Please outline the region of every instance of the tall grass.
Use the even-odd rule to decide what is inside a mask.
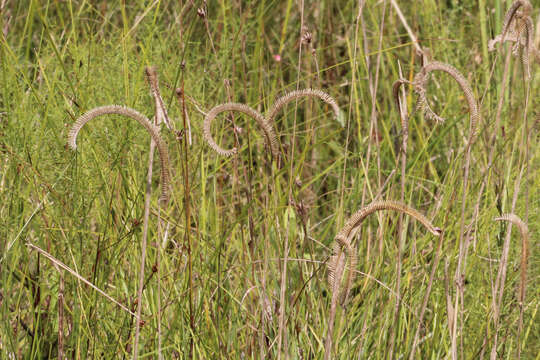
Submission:
[[[538,247],[540,182],[538,66],[533,56],[538,50],[538,6],[515,8],[523,27],[513,28],[505,16],[510,1],[484,0],[481,10],[476,2],[440,1],[226,1],[209,2],[156,0],[132,2],[0,0],[0,358],[132,358],[137,351],[140,358],[221,359],[258,358],[323,359],[327,349],[335,359],[385,358],[392,347],[392,358],[537,358],[540,348]],[[332,332],[329,320],[333,292],[326,265],[334,252],[331,244],[348,217],[368,203],[401,200],[441,228],[444,235],[436,240],[417,223],[385,211],[366,219],[347,240],[358,256],[355,268],[342,264],[352,280],[345,307],[337,306]],[[66,144],[70,127],[86,112],[109,103],[136,109],[143,117],[164,116],[171,122],[157,131],[169,153],[170,182],[163,184],[156,163],[150,181],[146,256],[141,260],[150,139],[145,129],[129,119],[106,114],[82,129],[75,153]],[[476,140],[471,148],[467,100],[453,79],[435,72],[425,86],[427,107],[447,121],[439,124],[414,109],[414,77],[429,60],[450,64],[462,74],[477,102],[480,118]],[[528,226],[529,254],[524,268],[519,243],[510,240],[510,226],[491,220],[512,212]],[[332,97],[333,103],[322,97],[291,98],[288,94],[303,89],[319,89]],[[160,92],[148,86],[144,69],[156,64]],[[222,103],[246,104],[250,111],[216,111],[211,109]],[[205,142],[203,134],[210,134],[219,149],[237,149],[222,158]],[[396,110],[393,84],[399,78],[403,92]],[[170,201],[160,203],[160,185],[165,185]],[[463,171],[468,156],[471,168],[466,185]],[[272,110],[281,97],[289,105]],[[324,348],[329,333],[333,349]],[[273,114],[271,124],[261,114]],[[139,288],[139,269],[145,270]]]

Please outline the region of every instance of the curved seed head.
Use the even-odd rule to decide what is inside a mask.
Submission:
[[[336,119],[340,121],[341,111],[335,99],[325,92],[321,90],[309,88],[305,89],[292,91],[277,99],[274,103],[269,110],[265,121],[272,125],[278,112],[286,105],[292,101],[302,97],[316,97],[320,99],[331,106],[334,113]]]
[[[361,209],[351,216],[342,229],[339,231],[334,240],[334,255],[330,260],[328,266],[330,286],[333,289],[338,289],[341,293],[342,304],[347,299],[354,281],[357,259],[356,250],[352,245],[352,240],[356,229],[360,227],[364,219],[371,214],[377,211],[384,210],[392,210],[401,212],[414,218],[427,228],[429,232],[436,236],[440,236],[442,232],[441,228],[435,226],[422,214],[415,209],[402,203],[394,201],[375,201]],[[343,286],[341,286],[342,276],[343,271],[339,271],[345,267],[340,263],[343,261],[338,255],[343,252],[346,252],[349,263],[349,270]]]
[[[72,126],[68,134],[68,144],[74,151],[77,147],[76,141],[79,132],[84,125],[91,120],[99,116],[110,114],[115,114],[125,116],[135,120],[145,128],[155,142],[157,146],[160,158],[161,172],[161,186],[162,190],[161,201],[167,203],[169,199],[169,181],[170,177],[169,172],[169,157],[167,147],[160,135],[158,128],[154,125],[142,114],[131,108],[117,105],[107,105],[92,109],[80,116]]]
[[[417,73],[414,79],[414,89],[419,97],[417,107],[423,109],[427,117],[441,122],[445,120],[434,112],[429,106],[426,95],[427,82],[429,74],[434,71],[441,71],[446,73],[452,77],[459,85],[468,103],[470,116],[470,131],[468,145],[469,147],[475,140],[477,135],[476,132],[480,116],[477,103],[472,90],[468,82],[462,74],[454,67],[448,64],[436,61],[432,61],[424,66],[419,73]]]
[[[231,156],[237,153],[237,148],[228,149],[224,149],[217,144],[211,133],[211,124],[218,114],[227,111],[236,111],[247,115],[255,120],[263,130],[266,142],[274,158],[277,158],[278,152],[277,139],[272,127],[267,124],[262,114],[248,106],[244,104],[236,103],[226,103],[215,106],[208,112],[205,118],[203,126],[203,136],[205,140],[214,151],[223,156]]]

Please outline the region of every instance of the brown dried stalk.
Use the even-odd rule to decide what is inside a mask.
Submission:
[[[147,175],[144,209],[143,224],[141,260],[139,274],[139,282],[137,294],[137,319],[141,319],[142,305],[142,295],[144,288],[144,281],[145,263],[148,233],[148,228],[150,208],[151,189],[153,170],[154,156],[156,145],[155,141],[151,140],[149,151],[149,159]],[[155,103],[155,110],[154,123],[158,128],[164,121],[170,131],[171,129],[167,115],[167,112],[160,94],[157,72],[155,66],[145,67],[147,77]],[[158,327],[158,359],[162,359],[161,338],[161,315],[160,294],[161,290],[159,269],[160,271],[160,247],[158,244],[157,249],[157,271],[158,293],[157,297],[158,305],[157,317]],[[141,321],[136,321],[133,357],[134,360],[138,359]],[[158,234],[160,234],[161,222],[160,212],[158,210]]]
[[[58,302],[58,360],[65,360],[64,349],[64,280],[63,271],[62,273],[55,263],[55,267],[59,274],[59,279]]]
[[[235,147],[227,150],[220,147],[215,141],[211,134],[211,124],[215,117],[222,112],[229,111],[237,111],[247,115],[254,119],[263,130],[266,138],[266,142],[272,154],[273,158],[277,158],[279,152],[278,147],[277,139],[273,129],[266,121],[263,115],[259,112],[244,104],[238,103],[225,103],[216,106],[208,112],[205,118],[203,126],[203,134],[204,138],[211,148],[219,154],[223,156],[231,156],[237,153],[237,148]]]
[[[404,79],[399,79],[394,82],[393,87],[393,95],[396,106],[399,112],[402,128],[403,137],[402,142],[403,146],[402,150],[405,154],[407,147],[408,131],[408,115],[406,103],[402,104],[399,94],[399,90],[403,84],[410,83]]]
[[[519,318],[517,338],[518,358],[520,358],[521,352],[521,346],[520,337],[523,327],[523,319],[524,305],[526,290],[527,267],[528,255],[529,232],[527,224],[521,220],[518,216],[512,213],[504,214],[499,217],[494,218],[494,221],[507,221],[517,226],[520,232],[522,242],[521,251],[520,274],[520,283],[518,293],[518,303],[520,311]],[[504,288],[504,282],[502,282],[501,289]],[[501,264],[501,266],[506,266],[506,264]],[[496,314],[498,318],[498,310]],[[497,318],[495,322],[499,322]],[[502,298],[502,291],[500,295]]]
[[[400,188],[401,186],[400,197],[400,201],[405,202],[405,180],[407,156],[408,132],[408,113],[405,95],[405,89],[402,85],[409,82],[402,78],[402,71],[400,63],[398,62],[399,73],[400,79],[393,83],[393,96],[400,116],[402,131],[402,145],[400,155],[401,165]],[[393,322],[397,323],[401,304],[400,298],[401,296],[401,279],[402,257],[403,246],[405,234],[407,230],[404,227],[403,214],[400,212],[398,222],[398,256],[396,264],[396,274],[397,274],[395,290],[397,295],[395,301]],[[389,357],[392,359],[396,335],[396,327],[391,327]],[[416,239],[414,239],[411,246],[411,250],[413,257],[416,252]],[[400,88],[402,91],[403,99],[400,98]]]
[[[170,178],[169,171],[169,158],[167,146],[159,133],[159,129],[148,120],[145,116],[133,109],[127,107],[116,105],[107,105],[92,109],[79,117],[73,125],[68,134],[68,144],[74,151],[77,147],[76,141],[79,132],[85,124],[96,117],[108,114],[116,114],[125,116],[133,119],[142,125],[148,132],[157,145],[158,151],[160,156],[161,168],[161,183],[162,193],[160,199],[166,204],[169,199],[169,182]]]
[[[334,252],[328,263],[329,279],[332,295],[328,329],[325,345],[325,359],[330,359],[330,355],[332,350],[332,338],[334,322],[337,309],[337,303],[341,297],[341,304],[345,303],[351,290],[355,275],[354,269],[357,262],[356,250],[350,242],[366,217],[377,211],[384,210],[394,210],[410,216],[414,218],[424,225],[430,232],[436,236],[440,236],[442,231],[440,228],[436,227],[422,214],[413,208],[400,202],[392,201],[375,201],[361,209],[351,216],[344,226],[335,237]],[[349,267],[345,281],[345,285],[341,285],[345,268],[344,263],[346,259],[349,260]],[[347,255],[345,260],[344,254]]]

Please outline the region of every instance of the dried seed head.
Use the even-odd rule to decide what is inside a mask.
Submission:
[[[442,122],[444,119],[435,113],[430,107],[428,103],[426,94],[427,90],[427,82],[429,78],[429,74],[434,71],[443,71],[450,75],[459,85],[467,101],[470,115],[470,131],[468,145],[469,146],[473,144],[476,138],[476,130],[480,117],[477,103],[472,90],[468,82],[462,74],[457,69],[450,65],[441,62],[433,61],[424,66],[419,73],[416,74],[413,82],[415,91],[418,95],[416,110],[421,109],[425,112],[426,117]]]
[[[203,126],[203,134],[204,138],[211,148],[219,154],[223,156],[231,156],[237,153],[237,149],[233,148],[227,150],[220,147],[215,141],[211,134],[211,124],[218,114],[227,111],[237,111],[247,115],[254,119],[263,130],[266,142],[274,158],[277,158],[278,154],[278,147],[277,140],[273,128],[268,124],[263,116],[259,112],[244,104],[234,103],[224,103],[226,104],[217,105],[208,112],[205,118]]]
[[[311,44],[312,40],[312,34],[309,32],[307,31],[303,33],[302,40],[303,43],[308,45]]]
[[[133,119],[143,126],[147,131],[155,142],[157,146],[160,158],[161,172],[161,185],[162,191],[161,200],[165,203],[167,203],[169,198],[169,181],[170,177],[169,162],[169,158],[167,146],[161,137],[158,128],[149,121],[146,117],[135,110],[127,107],[116,105],[107,105],[90,110],[79,117],[73,125],[68,135],[68,144],[74,151],[77,147],[76,141],[79,132],[84,125],[91,120],[99,116],[110,114],[115,114],[125,116]]]
[[[202,7],[197,9],[197,14],[200,18],[204,19],[206,16],[206,12]]]
[[[534,44],[534,25],[531,17],[532,9],[531,3],[527,0],[518,0],[513,2],[507,12],[503,21],[502,32],[489,42],[488,49],[491,51],[495,49],[495,44],[509,41],[515,43],[512,49],[514,55],[518,55],[519,49],[523,49],[521,59],[527,80],[531,79],[530,62],[531,55],[535,61],[540,63],[540,53]]]
[[[391,201],[376,201],[364,207],[351,216],[344,226],[338,233],[335,238],[334,253],[338,256],[331,259],[328,266],[329,274],[329,278],[334,279],[331,283],[331,288],[335,288],[340,291],[342,304],[347,299],[355,277],[354,270],[356,267],[357,257],[355,248],[352,245],[352,239],[365,218],[376,211],[385,210],[392,210],[401,212],[414,218],[427,228],[433,235],[440,236],[442,232],[441,228],[436,227],[422,214],[413,208],[399,202]],[[349,262],[349,270],[343,286],[341,286],[342,276],[337,273],[335,269],[339,269],[341,260],[340,256],[344,251]]]
[[[274,124],[277,113],[286,105],[292,101],[299,98],[304,97],[317,97],[331,106],[334,112],[335,117],[339,120],[340,116],[340,109],[335,99],[325,92],[321,90],[308,88],[309,89],[298,90],[290,92],[281,97],[277,99],[269,110],[267,114],[266,119],[267,123]]]

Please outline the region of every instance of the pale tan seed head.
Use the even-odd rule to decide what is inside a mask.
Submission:
[[[347,258],[350,262],[350,268],[345,279],[345,283],[340,291],[342,292],[341,301],[345,302],[351,290],[355,275],[354,271],[357,261],[356,251],[352,244],[352,238],[354,237],[355,231],[362,223],[365,218],[376,211],[385,210],[392,210],[401,212],[414,218],[427,228],[433,235],[440,236],[442,232],[441,228],[436,227],[422,214],[413,208],[400,202],[392,201],[375,201],[361,209],[352,215],[335,237],[334,255],[339,255],[338,249],[347,253]],[[339,257],[330,259],[328,268],[329,274],[329,280],[331,280],[330,287],[340,289],[341,278],[338,278],[333,272],[341,266],[339,262]]]
[[[266,118],[267,123],[272,126],[275,121],[278,112],[280,112],[283,107],[289,103],[299,98],[306,97],[316,97],[320,99],[331,106],[337,120],[340,116],[340,109],[335,99],[325,92],[321,90],[317,89],[308,88],[306,89],[292,91],[277,99],[271,107],[268,112]]]
[[[520,48],[522,49],[521,59],[526,78],[528,81],[531,77],[530,62],[531,56],[536,62],[540,63],[540,53],[534,45],[534,27],[531,15],[533,9],[531,3],[527,0],[518,0],[513,2],[505,15],[503,22],[501,35],[497,35],[494,39],[489,42],[489,49],[494,50],[496,43],[503,43],[507,41],[514,42],[513,52],[516,56]]]
[[[169,181],[170,177],[169,172],[169,158],[167,146],[163,139],[160,137],[159,129],[148,120],[145,116],[133,109],[118,105],[107,105],[92,109],[80,116],[73,125],[70,130],[68,136],[68,144],[74,151],[77,147],[76,141],[79,132],[84,125],[91,120],[99,116],[110,114],[115,114],[125,116],[135,120],[145,128],[155,142],[157,146],[160,158],[161,172],[161,189],[162,187],[161,201],[167,203],[169,199]]]
[[[279,153],[277,139],[273,129],[266,121],[263,115],[259,113],[259,112],[244,104],[236,103],[226,103],[215,106],[208,112],[205,118],[203,126],[203,137],[212,149],[222,156],[231,156],[237,153],[237,148],[228,149],[224,149],[217,144],[211,133],[211,126],[212,122],[216,117],[219,114],[226,111],[236,111],[247,115],[255,120],[262,129],[264,133],[266,142],[272,154],[273,158],[277,158]]]
[[[470,119],[469,137],[468,146],[471,146],[475,141],[477,134],[477,127],[480,120],[480,116],[477,102],[475,98],[472,90],[468,82],[462,74],[454,67],[448,64],[436,61],[432,61],[425,65],[415,77],[413,82],[415,91],[418,95],[417,109],[419,108],[423,110],[428,118],[441,122],[445,120],[432,110],[429,105],[426,94],[427,90],[427,82],[429,78],[429,74],[434,71],[441,71],[446,73],[452,77],[459,85],[467,101],[469,109]]]

